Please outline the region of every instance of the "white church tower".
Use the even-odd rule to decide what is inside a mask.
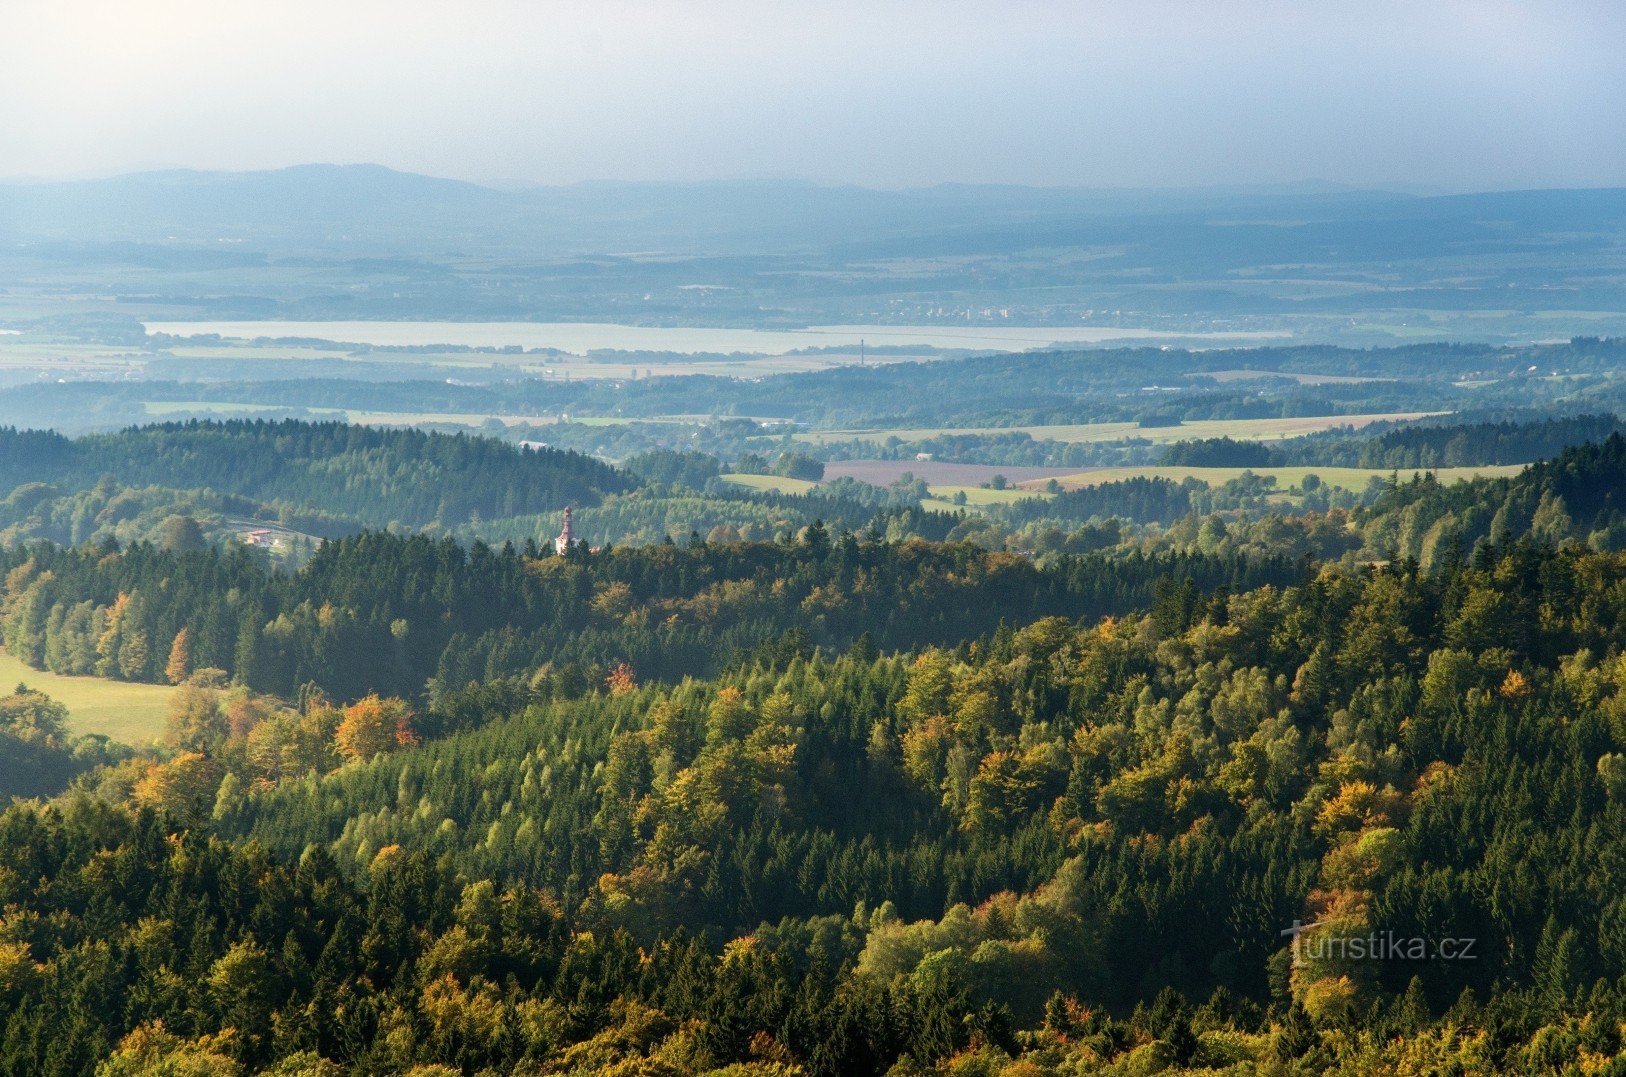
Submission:
[[[572,508],[568,506],[563,509],[563,526],[561,531],[554,541],[554,547],[557,555],[564,555],[575,541],[572,526]]]

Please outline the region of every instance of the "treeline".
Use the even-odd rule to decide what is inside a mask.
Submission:
[[[1150,548],[1245,556],[1266,552],[1348,563],[1409,559],[1438,571],[1486,546],[1522,538],[1553,547],[1573,545],[1597,551],[1626,550],[1626,437],[1613,435],[1604,442],[1580,445],[1511,476],[1442,484],[1430,473],[1399,481],[1392,477],[1374,484],[1353,507],[1328,499],[1332,506],[1288,516],[1276,511],[1245,512],[1239,519],[1192,513],[1156,535],[1141,538]],[[1302,482],[1293,495],[1304,503],[1326,489],[1304,491]]]
[[[675,415],[774,416],[828,429],[988,426],[1139,420],[1153,415],[1188,420],[1552,405],[1603,407],[1620,400],[1622,388],[1613,378],[1626,348],[1619,339],[1578,338],[1564,344],[1519,346],[1429,343],[1382,349],[1294,346],[1204,351],[1127,348],[1046,352],[876,365],[746,379],[706,375],[624,381],[531,379],[487,385],[457,385],[438,380],[370,380],[330,363],[326,371],[350,376],[302,377],[289,368],[275,381],[92,383],[17,386],[0,392],[0,421],[83,424],[138,421],[149,401],[195,406],[233,405],[492,415],[665,417]],[[1345,383],[1300,383],[1295,374],[1364,379]],[[1174,394],[1144,392],[1148,386],[1181,389]],[[595,436],[573,431],[591,447],[602,443]],[[1236,379],[1236,372],[1266,375],[1266,380]],[[1455,384],[1468,378],[1484,382],[1473,389]]]
[[[1158,462],[1172,466],[1229,467],[1317,466],[1401,470],[1528,463],[1556,456],[1566,449],[1590,442],[1602,442],[1614,434],[1626,433],[1626,423],[1613,414],[1589,414],[1576,416],[1470,421],[1427,420],[1397,425],[1384,423],[1365,433],[1337,430],[1291,439],[1270,445],[1224,437],[1173,442]]]
[[[1324,515],[1332,510],[1350,510],[1373,500],[1385,486],[1377,479],[1362,493],[1330,486],[1311,473],[1292,486],[1282,486],[1274,475],[1244,471],[1236,477],[1213,485],[1191,476],[1177,481],[1159,476],[1140,476],[1060,492],[1048,498],[1025,498],[990,510],[986,521],[966,521],[957,534],[978,526],[989,528],[1006,525],[1013,530],[1003,536],[1006,542],[1027,550],[1050,530],[1065,529],[1068,534],[1080,533],[1080,525],[1119,523],[1119,531],[1133,530],[1133,525],[1155,525],[1166,529],[1185,521],[1220,513],[1249,520],[1268,520],[1273,528],[1297,516]],[[1106,546],[1122,541],[1144,541],[1149,537],[1143,531],[1137,538],[1123,533]],[[1097,526],[1092,533],[1104,538]]]
[[[928,510],[919,505],[923,490],[905,494],[843,478],[800,494],[748,490],[726,482],[711,482],[703,495],[685,488],[654,486],[605,499],[601,504],[573,512],[574,533],[592,545],[650,545],[672,540],[686,542],[697,537],[716,543],[775,541],[792,537],[819,521],[833,529],[872,532],[892,542],[913,538],[945,541],[964,520],[964,514]],[[491,543],[536,541],[540,546],[552,541],[562,527],[562,511],[537,515],[477,522],[450,530],[459,539],[477,539]]]
[[[1096,519],[1119,518],[1137,523],[1170,524],[1193,511],[1192,495],[1196,487],[1206,489],[1206,485],[1194,480],[1178,482],[1162,477],[1133,477],[1127,479],[1064,491],[1047,498],[1023,499],[1002,508],[999,516],[1016,525],[1044,519],[1072,520],[1081,522]]]
[[[1427,475],[1392,486],[1357,518],[1368,547],[1384,556],[1412,557],[1429,565],[1485,542],[1500,541],[1502,536],[1528,536],[1551,545],[1573,540],[1603,551],[1626,548],[1626,438],[1614,433],[1606,441],[1569,448],[1554,459],[1535,464],[1514,477],[1444,485]]]
[[[0,803],[15,797],[43,797],[58,794],[74,778],[97,767],[124,760],[133,753],[101,736],[77,736],[69,732],[67,708],[40,692],[19,683],[11,693],[0,697]]]
[[[940,461],[1018,467],[1067,467],[1128,466],[1156,464],[1163,455],[1164,449],[1141,437],[1131,435],[1121,440],[1098,442],[1068,442],[1037,438],[1025,431],[990,430],[976,433],[941,433],[913,440],[860,438],[837,440],[828,435],[806,449],[827,460],[883,459],[908,461],[925,452]]]
[[[480,517],[511,516],[598,502],[603,496],[633,488],[635,480],[596,460],[567,451],[522,449],[492,439],[345,424],[235,420],[152,425],[72,439],[36,431],[0,430],[0,490],[40,481],[69,489],[91,487],[104,475],[112,475],[121,486],[205,490],[266,502],[311,508],[368,526],[458,524]]]
[[[275,573],[242,548],[175,553],[148,545],[65,548],[38,546],[1,552],[0,634],[8,651],[34,667],[142,681],[174,680],[169,671],[216,667],[255,689],[291,698],[309,681],[337,699],[356,699],[370,692],[416,697],[430,680],[443,691],[549,666],[568,680],[601,678],[608,668],[627,662],[640,678],[670,679],[708,674],[765,646],[844,647],[867,633],[883,649],[970,638],[992,632],[1001,619],[1024,621],[1047,615],[1098,616],[1145,606],[1160,578],[1191,578],[1204,588],[1286,582],[1304,569],[1284,558],[1249,559],[1181,553],[1065,558],[1043,569],[1018,556],[959,545],[838,536],[815,523],[792,543],[690,543],[541,557],[534,545],[522,550],[376,533],[329,541],[297,573]]]
[[[775,539],[823,519],[831,528],[874,529],[892,538],[945,539],[961,516],[923,510],[918,490],[886,490],[844,479],[798,495],[748,490],[719,480],[720,462],[703,453],[656,450],[630,459],[624,472],[575,454],[546,449],[522,450],[486,438],[288,421],[152,426],[74,440],[35,431],[0,430],[0,479],[30,477],[0,500],[0,546],[43,539],[62,544],[151,541],[167,545],[177,517],[193,522],[206,541],[219,542],[267,522],[308,537],[306,542],[352,534],[369,525],[413,529],[470,540],[550,543],[561,527],[563,507],[574,507],[577,532],[593,544],[648,544],[698,533],[727,541]],[[171,485],[139,485],[143,479],[160,473]],[[183,489],[181,482],[216,484]]]
[[[1284,442],[1270,448],[1271,461],[1286,465],[1344,466],[1383,469],[1406,469],[1528,463],[1555,457],[1566,449],[1588,442],[1600,442],[1616,434],[1626,433],[1626,423],[1613,414],[1587,414],[1574,416],[1447,423],[1431,421],[1402,425],[1365,438],[1337,434],[1316,435]]]
[[[1035,439],[1026,432],[989,431],[972,434],[944,434],[917,441],[880,444],[862,440],[822,443],[811,450],[828,459],[876,458],[906,460],[924,450],[939,460],[1011,466],[1087,467],[1156,465],[1202,467],[1240,467],[1309,466],[1404,470],[1527,463],[1552,457],[1570,447],[1626,432],[1626,424],[1613,414],[1532,417],[1526,408],[1501,418],[1475,418],[1469,413],[1403,423],[1381,422],[1356,430],[1341,428],[1267,444],[1227,437],[1182,440],[1163,447],[1133,436],[1112,442],[1070,443]]]
[[[1270,448],[1258,442],[1241,441],[1227,437],[1177,441],[1167,448],[1160,463],[1167,466],[1208,467],[1267,467],[1277,460]]]
[[[912,459],[917,452],[928,452],[939,460],[1009,466],[1086,467],[1151,465],[1221,467],[1309,466],[1402,469],[1518,464],[1549,458],[1572,446],[1626,431],[1626,424],[1611,414],[1533,417],[1527,408],[1502,418],[1474,418],[1470,412],[1404,423],[1380,422],[1353,431],[1347,427],[1266,444],[1227,437],[1181,440],[1164,447],[1135,436],[1108,442],[1069,443],[1038,439],[1020,431],[942,434],[919,440],[878,443],[872,440],[826,441],[811,449],[827,459]],[[1180,411],[1183,418],[1197,418],[1197,414]]]

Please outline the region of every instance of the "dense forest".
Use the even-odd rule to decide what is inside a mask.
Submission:
[[[0,549],[0,637],[8,655],[40,670],[175,685],[162,745],[139,750],[72,733],[66,709],[34,688],[0,696],[0,794],[25,797],[0,814],[0,1075],[401,1074],[1055,1075],[1086,1073],[1603,1073],[1626,1059],[1626,438],[1614,433],[1503,479],[1384,481],[1357,498],[1246,476],[1218,487],[1143,478],[954,515],[921,510],[917,491],[833,483],[800,497],[723,490],[715,461],[691,453],[653,452],[613,469],[573,455],[479,447],[519,484],[594,480],[581,512],[648,513],[672,534],[711,504],[740,505],[759,533],[728,525],[635,547],[490,543],[451,528],[366,530],[329,539],[294,568],[166,522],[162,541],[17,542]],[[457,476],[457,439],[291,426],[311,452],[254,472],[254,496],[343,499],[343,473]],[[222,437],[274,438],[275,424],[124,433],[193,462],[187,480],[223,499]],[[59,455],[62,496],[145,501],[72,460],[86,443],[42,438],[27,450]],[[1543,434],[1494,421],[1471,428],[1501,444]]]
[[[291,697],[308,682],[337,697],[353,699],[374,691],[416,696],[431,682],[443,690],[546,668],[571,682],[625,662],[643,679],[707,675],[761,647],[844,648],[865,635],[888,650],[974,638],[993,632],[1001,621],[1023,622],[1047,615],[1098,616],[1145,606],[1160,586],[1189,580],[1205,589],[1289,582],[1305,569],[1288,558],[1241,558],[1178,552],[1066,558],[1046,567],[967,544],[893,543],[847,533],[833,537],[817,523],[791,543],[694,543],[541,556],[537,551],[374,533],[326,542],[306,566],[292,574],[270,570],[243,548],[175,553],[147,545],[66,548],[36,545],[1,552],[0,634],[9,653],[40,669],[142,681],[180,680],[170,670],[220,669],[249,687]]]
[[[92,486],[104,475],[116,475],[121,485],[213,490],[263,502],[309,508],[368,525],[460,523],[476,516],[509,516],[596,502],[606,494],[627,490],[634,484],[609,466],[577,454],[548,449],[521,449],[488,439],[333,423],[240,421],[151,425],[72,440],[49,432],[0,430],[0,485],[8,489],[27,483],[45,483],[71,490]],[[91,536],[76,533],[75,542]]]
[[[1575,540],[1596,549],[1619,549],[1626,545],[1626,437],[1616,433],[1603,442],[1580,445],[1509,478],[1485,480],[1454,487],[1440,484],[1427,474],[1389,488],[1365,514],[1368,544],[1396,556],[1417,558],[1430,563],[1462,547],[1508,535],[1527,535],[1552,545]]]
[[[404,704],[376,699],[339,710],[312,694],[298,710],[247,716],[224,690],[195,686],[169,760],[114,764],[54,806],[17,806],[0,818],[5,937],[0,949],[0,1068],[9,1073],[467,1072],[1001,1073],[1242,1067],[1238,1072],[1539,1071],[1600,1065],[1623,1050],[1621,828],[1626,819],[1626,732],[1619,721],[1626,559],[1517,541],[1427,574],[1407,563],[1233,592],[1164,587],[1144,614],[1081,622],[1046,617],[981,641],[884,655],[863,640],[839,654],[766,653],[713,679],[643,685],[622,674],[571,696],[528,699],[487,689],[483,724],[414,747]],[[332,756],[289,751],[279,725],[330,727]],[[1399,958],[1351,949],[1366,938],[1403,939]],[[1296,922],[1316,925],[1290,945],[1281,934]]]
[[[1626,424],[1614,415],[1588,414],[1558,417],[1477,418],[1470,413],[1399,423],[1375,423],[1360,431],[1341,429],[1287,440],[1274,446],[1224,437],[1178,441],[1166,448],[1157,462],[1162,464],[1204,467],[1262,467],[1290,465],[1387,469],[1408,469],[1527,463],[1556,456],[1566,448],[1626,433]]]
[[[594,544],[650,544],[696,532],[721,538],[772,539],[795,533],[816,521],[855,531],[875,527],[893,538],[945,539],[962,516],[921,507],[922,491],[893,491],[842,479],[802,494],[747,490],[719,480],[720,463],[714,455],[661,449],[630,455],[617,467],[578,452],[471,435],[290,420],[165,423],[70,439],[53,432],[0,430],[0,543],[13,546],[40,539],[62,544],[151,542],[172,550],[230,543],[254,528],[272,524],[299,548],[278,550],[282,564],[301,564],[318,541],[378,528],[492,542],[550,541],[559,531],[565,506],[575,509],[578,533]],[[777,452],[764,466],[821,466],[793,453]]]

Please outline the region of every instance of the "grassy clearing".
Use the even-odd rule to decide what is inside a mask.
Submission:
[[[1021,500],[1049,496],[1041,490],[1011,486],[1002,490],[972,486],[948,485],[931,485],[922,503],[924,507],[936,510],[952,509],[957,507],[976,508],[1009,503]],[[810,481],[769,475],[724,474],[720,478],[730,483],[758,491],[770,491],[788,494],[804,494],[818,488],[821,484]],[[954,496],[961,491],[966,495],[965,505],[955,506]]]
[[[1171,427],[1141,427],[1132,422],[1004,427],[905,429],[862,431],[809,431],[795,435],[798,439],[816,443],[859,440],[880,443],[894,437],[906,443],[946,435],[987,435],[1025,433],[1037,440],[1076,443],[1118,441],[1133,438],[1159,443],[1226,436],[1239,440],[1260,441],[1279,440],[1346,426],[1357,428],[1379,421],[1406,421],[1444,413],[1436,412],[1415,412],[1260,419],[1198,420]]]
[[[1146,466],[1140,467],[1103,468],[1058,478],[1064,489],[1075,489],[1139,477],[1164,477],[1178,482],[1192,477],[1211,485],[1218,485],[1239,477],[1246,471],[1275,477],[1279,486],[1283,488],[1300,484],[1306,475],[1314,474],[1325,484],[1355,491],[1363,491],[1374,477],[1384,478],[1396,473],[1391,470],[1308,466],[1299,467],[1215,468]],[[1449,483],[1485,476],[1508,476],[1523,470],[1524,464],[1432,469],[1440,481]],[[1421,470],[1399,471],[1402,480],[1421,474]],[[1041,488],[1047,480],[1036,480],[1026,486]]]
[[[788,494],[806,494],[820,485],[814,481],[770,475],[736,474],[725,474],[720,477],[729,483],[760,491],[770,491]]]
[[[996,489],[973,486],[929,486],[931,508],[954,507],[954,495],[963,492],[966,496],[965,506],[972,507],[1007,504],[1015,501],[1050,496],[1041,490],[1047,480],[1036,480],[1033,488],[1009,487],[1005,489]]]
[[[13,335],[0,336],[0,369],[44,372],[54,376],[82,375],[89,373],[123,375],[141,369],[147,357],[146,353],[134,352],[109,345],[64,343],[60,344],[20,341]]]
[[[87,676],[70,677],[32,669],[10,654],[0,651],[0,691],[8,692],[19,682],[44,693],[68,707],[70,729],[76,734],[99,734],[128,744],[140,746],[148,744],[163,735],[173,687],[132,683]]]

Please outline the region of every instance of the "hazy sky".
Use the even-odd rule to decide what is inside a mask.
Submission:
[[[891,187],[953,181],[1125,186],[1324,180],[1462,189],[1626,184],[1626,3],[1491,0],[1006,2],[574,0],[0,0],[0,175],[75,176],[160,167],[251,169],[314,161],[367,162],[471,180],[560,183],[592,178],[663,179],[780,176]]]

